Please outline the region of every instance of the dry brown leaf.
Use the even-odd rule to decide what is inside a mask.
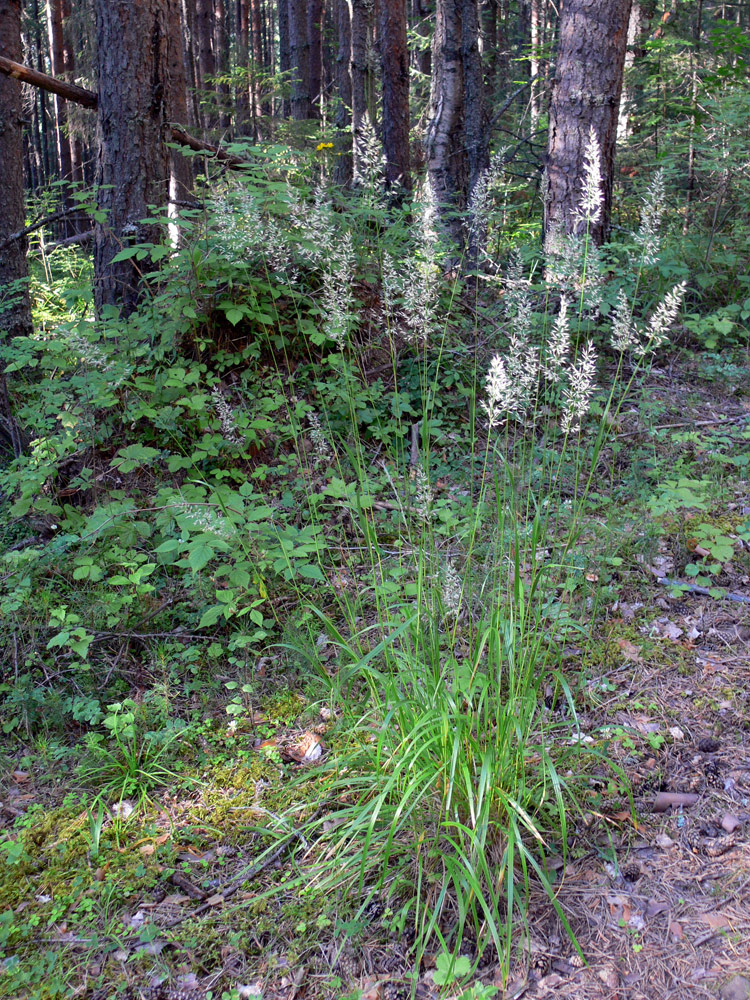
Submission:
[[[623,638],[618,638],[617,643],[625,659],[638,664],[643,663],[643,660],[640,648],[628,640]]]
[[[665,849],[672,847],[674,845],[675,841],[667,835],[663,833],[661,833],[656,836],[655,841],[656,846],[660,848]]]

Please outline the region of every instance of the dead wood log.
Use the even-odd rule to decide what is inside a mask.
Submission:
[[[88,109],[97,110],[98,98],[94,92],[33,69],[27,66],[0,56],[0,73],[4,74],[78,104]],[[248,161],[217,146],[210,144],[187,133],[183,127],[177,124],[170,124],[167,138],[176,144],[185,146],[197,152],[202,152],[215,156],[218,161],[233,169],[245,168],[250,165]]]

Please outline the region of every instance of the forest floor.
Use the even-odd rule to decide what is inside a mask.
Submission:
[[[632,785],[635,810],[620,796],[570,818],[567,856],[547,859],[547,868],[586,962],[580,958],[542,888],[532,890],[526,930],[519,930],[505,984],[495,956],[477,967],[469,996],[537,997],[650,999],[747,998],[750,981],[750,546],[741,529],[750,514],[750,404],[743,394],[750,368],[685,353],[650,374],[641,401],[624,412],[616,434],[633,446],[622,457],[624,475],[640,460],[656,471],[653,491],[665,500],[657,514],[642,501],[622,512],[621,541],[632,557],[607,592],[581,674],[579,649],[568,647],[565,661],[584,739],[605,747]],[[335,752],[335,717],[312,699],[304,669],[281,685],[271,657],[261,668],[267,679],[253,719],[235,724],[209,719],[204,705],[190,731],[189,766],[130,815],[127,802],[102,818],[81,805],[75,743],[7,741],[0,776],[0,823],[18,833],[19,851],[0,872],[0,939],[27,971],[24,990],[12,996],[106,998],[118,996],[164,1000],[256,996],[268,1000],[394,1000],[401,997],[457,997],[470,986],[436,985],[436,955],[426,954],[418,971],[409,956],[409,936],[394,928],[390,912],[375,900],[359,915],[357,901],[322,896],[298,881],[308,844],[293,830],[253,868],[262,840],[259,821],[289,806],[288,782],[304,773],[308,812],[325,814],[326,801],[317,801],[316,759]],[[732,545],[714,579],[736,601],[693,590],[676,594],[662,579],[682,579],[689,560],[710,561],[724,539]],[[268,894],[288,879],[289,890]]]

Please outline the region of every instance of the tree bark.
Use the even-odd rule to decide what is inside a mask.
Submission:
[[[290,49],[290,68],[292,72],[291,89],[291,117],[296,120],[305,120],[313,117],[310,90],[310,44],[308,35],[307,6],[305,0],[288,0],[288,14]]]
[[[382,108],[383,142],[386,159],[386,183],[390,185],[398,183],[406,190],[411,190],[409,142],[410,121],[409,110],[409,66],[407,42],[406,0],[380,0],[378,27],[382,74]]]
[[[630,119],[634,106],[638,101],[639,92],[643,89],[633,85],[632,74],[637,62],[645,56],[646,52],[644,42],[649,30],[655,7],[654,0],[633,0],[628,25],[626,53],[624,63],[623,86],[619,109],[617,138],[620,143],[627,141],[631,132]]]
[[[337,130],[336,147],[337,154],[334,178],[336,183],[343,186],[350,185],[353,176],[351,122],[352,89],[351,74],[351,26],[348,0],[336,0],[336,29],[338,46],[335,67],[335,75],[336,93],[338,101],[335,114],[335,122]]]
[[[26,255],[27,243],[25,237],[6,243],[7,237],[24,228],[25,220],[22,120],[22,89],[19,80],[1,74],[0,79],[0,163],[2,167],[2,181],[0,185],[0,291],[0,338],[28,335],[32,332],[31,311],[27,284],[28,270]],[[0,57],[16,61],[22,57],[21,36],[21,0],[4,0],[4,9],[0,18]]]
[[[63,63],[64,78],[70,82],[74,81],[76,73],[76,57],[70,22],[72,14],[71,0],[62,0]],[[68,116],[68,135],[71,157],[71,176],[74,183],[84,182],[84,145],[80,134],[76,127],[74,117]]]
[[[261,86],[260,81],[260,75],[264,67],[262,14],[261,7],[261,0],[250,0],[252,35],[252,54],[253,64],[252,68],[254,80],[253,89],[253,115],[256,121],[263,115],[264,109],[261,104],[260,95]],[[256,134],[259,131],[256,123]]]
[[[316,117],[320,117],[321,113],[322,85],[322,25],[324,14],[324,0],[307,0],[309,52],[309,88],[311,105],[313,113]]]
[[[349,0],[350,27],[350,67],[354,176],[359,176],[358,162],[363,123],[368,112],[369,71],[370,72],[368,53],[371,27],[372,5],[366,0]]]
[[[230,92],[229,83],[224,79],[229,73],[229,35],[226,14],[225,0],[214,0],[214,21],[216,72],[221,79],[216,82],[215,87],[217,105],[219,110],[218,118],[220,127],[224,130],[228,129],[231,123],[229,111],[230,107]]]
[[[189,121],[187,87],[187,77],[181,0],[166,0],[168,33],[166,41],[166,73],[168,82],[167,101],[167,113],[171,123],[180,123]],[[170,177],[169,186],[170,214],[177,214],[176,202],[185,200],[192,193],[194,180],[193,171],[193,161],[182,153],[181,149],[172,149],[170,153]]]
[[[50,62],[52,74],[61,77],[65,77],[65,67],[62,16],[62,0],[47,0],[47,20]],[[55,111],[55,128],[60,177],[65,182],[70,182],[73,176],[70,138],[68,127],[66,102],[57,96],[54,103]],[[71,207],[70,192],[67,184],[63,187],[62,196],[63,203],[66,208]],[[63,237],[73,235],[73,227],[67,219],[61,231]]]
[[[545,236],[554,231],[582,234],[588,227],[578,213],[584,182],[584,157],[592,127],[600,150],[602,178],[601,193],[602,207],[599,220],[588,226],[589,234],[597,245],[606,239],[611,209],[615,146],[631,0],[565,0],[560,14],[558,61],[552,97],[546,170]]]
[[[250,107],[254,97],[249,70],[250,29],[249,12],[249,0],[237,0],[236,9],[236,67],[248,74],[245,78],[241,77],[235,95],[235,129],[239,135],[247,135],[251,119]]]
[[[210,129],[215,129],[218,125],[212,81],[216,74],[216,63],[213,0],[195,0],[195,42],[198,54],[199,87],[202,92],[201,101],[203,107],[202,116],[204,127]]]
[[[430,38],[430,26],[433,15],[430,5],[429,0],[412,0],[412,17],[416,33],[426,40]],[[425,45],[418,50],[416,56],[416,66],[419,72],[427,77],[431,77],[431,50],[430,45]]]
[[[476,0],[438,0],[433,48],[433,68],[430,104],[431,115],[426,138],[428,175],[439,218],[446,229],[460,245],[463,241],[463,226],[460,214],[466,206],[470,192],[488,161],[486,115],[484,100],[484,89],[478,42],[478,12]]]
[[[480,26],[477,0],[461,0],[463,85],[465,109],[464,113],[465,129],[464,140],[467,154],[468,184],[466,196],[470,196],[479,177],[489,166],[487,105],[486,107],[483,73],[479,44]]]
[[[187,82],[189,90],[188,118],[187,123],[192,127],[200,127],[202,120],[200,104],[200,72],[196,55],[197,50],[195,0],[181,0],[183,28],[183,41]]]
[[[278,14],[279,54],[279,65],[280,71],[284,76],[285,81],[288,80],[291,69],[290,34],[289,11],[289,0],[278,0],[277,10]],[[283,97],[281,112],[283,118],[288,118],[291,113],[291,100],[287,97]]]
[[[113,258],[125,247],[134,243],[159,243],[163,237],[161,227],[142,221],[152,213],[150,205],[163,206],[168,199],[169,155],[164,143],[167,133],[169,86],[167,67],[169,38],[167,0],[97,0],[98,102],[98,160],[97,164],[98,208],[106,214],[105,221],[96,223],[94,255],[95,305],[99,317],[106,306],[117,306],[125,316],[136,308],[143,291],[140,275],[132,260],[114,262]]]

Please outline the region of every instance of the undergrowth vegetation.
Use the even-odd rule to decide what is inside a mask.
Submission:
[[[164,788],[192,797],[211,784],[204,767],[246,763],[260,859],[289,843],[294,872],[257,895],[272,900],[294,888],[337,902],[346,920],[296,921],[320,932],[352,937],[375,901],[410,944],[415,964],[437,943],[444,984],[466,975],[489,950],[507,967],[531,883],[543,887],[557,906],[551,856],[567,853],[569,815],[592,807],[592,777],[630,803],[625,778],[578,723],[576,684],[585,681],[596,614],[618,569],[639,555],[622,531],[620,511],[631,504],[665,515],[679,505],[701,507],[720,479],[699,478],[678,464],[621,479],[627,447],[616,434],[688,296],[682,334],[715,349],[740,338],[748,302],[714,302],[706,318],[683,261],[659,243],[666,179],[658,172],[642,193],[639,224],[601,251],[585,237],[519,243],[503,220],[517,193],[499,153],[471,204],[472,260],[458,261],[437,232],[427,196],[399,207],[388,200],[375,154],[361,189],[347,195],[323,182],[320,160],[274,148],[249,151],[257,165],[242,175],[205,184],[206,203],[179,216],[179,243],[123,249],[148,276],[149,295],[131,318],[94,321],[79,257],[56,256],[35,279],[41,290],[38,334],[4,349],[30,448],[0,471],[4,516],[0,616],[6,670],[0,694],[7,747],[33,745],[51,770],[76,770],[74,797],[62,807],[84,819],[59,850],[95,870],[123,832],[130,802],[146,825]],[[699,547],[711,555],[684,570],[710,588],[720,587],[732,540],[706,516],[698,525]],[[33,817],[1,843],[11,878],[38,879],[42,870]],[[7,913],[0,939],[8,964],[0,990],[21,988],[33,934]],[[272,735],[279,724],[310,729],[322,718],[326,741],[313,740],[278,790],[282,754]],[[116,927],[98,895],[92,925],[110,951],[144,940],[143,928]],[[580,212],[592,222],[600,209],[599,153],[592,142]],[[80,902],[51,903],[43,891],[34,924],[83,919]],[[71,979],[64,959],[50,957],[50,968],[35,965],[37,985],[51,975]],[[232,839],[232,815],[222,818],[218,836]]]

